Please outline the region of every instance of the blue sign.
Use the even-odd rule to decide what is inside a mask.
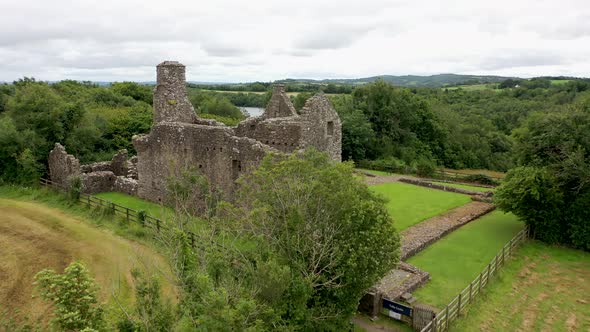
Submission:
[[[412,315],[412,308],[405,305],[401,304],[385,299],[383,299],[383,309],[387,309],[400,314],[411,317]]]

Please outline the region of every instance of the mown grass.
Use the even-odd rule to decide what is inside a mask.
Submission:
[[[123,206],[133,209],[137,211],[144,211],[148,214],[152,216],[163,220],[174,216],[174,210],[166,206],[150,202],[137,197],[121,193],[115,192],[107,192],[103,193],[100,193],[93,195],[98,197]]]
[[[504,213],[500,211],[495,211],[466,225],[451,233],[408,260],[408,263],[430,272],[431,279],[427,284],[416,291],[413,295],[421,302],[443,308],[480,273],[491,260],[511,238],[515,236],[524,226],[514,215]]]
[[[40,269],[51,268],[61,273],[70,262],[80,259],[88,268],[100,287],[101,300],[106,302],[107,316],[111,322],[121,319],[124,314],[118,305],[129,308],[133,301],[133,279],[130,271],[136,267],[149,275],[159,275],[167,298],[174,299],[176,291],[169,281],[172,277],[167,260],[158,253],[153,243],[147,245],[133,240],[140,239],[146,243],[153,242],[144,234],[145,230],[136,230],[137,225],[131,225],[100,211],[91,211],[81,205],[70,203],[63,195],[41,189],[24,189],[16,187],[2,186],[0,190],[0,274],[2,278],[0,290],[0,311],[7,310],[12,317],[16,311],[20,317],[28,316],[34,321],[46,322],[51,307],[45,302],[33,297],[33,277]]]
[[[480,192],[485,192],[494,191],[494,188],[488,188],[476,186],[466,185],[468,184],[451,183],[439,181],[431,181],[434,183],[451,187],[463,189]]]
[[[590,253],[564,248],[549,246],[533,240],[522,246],[501,270],[497,277],[492,278],[491,282],[473,304],[468,307],[463,316],[452,325],[452,331],[590,331]]]
[[[401,231],[418,223],[427,219],[443,213],[454,208],[461,206],[470,202],[470,197],[466,195],[448,192],[397,182],[369,186],[372,190],[383,195],[388,199],[387,208],[393,219],[397,229]]]

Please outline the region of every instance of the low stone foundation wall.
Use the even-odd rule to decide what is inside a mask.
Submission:
[[[453,187],[421,180],[416,179],[404,178],[400,178],[399,181],[402,182],[415,185],[446,191],[464,194],[475,196],[489,197],[493,196],[493,192],[489,191],[490,192],[483,192],[473,191],[465,189]]]
[[[116,178],[113,172],[109,171],[99,171],[95,172],[87,173],[81,175],[82,185],[82,192],[88,194],[95,194],[95,193],[112,191]]]
[[[112,191],[120,192],[126,194],[134,196],[137,196],[138,187],[138,183],[137,180],[121,176],[118,176],[115,181],[113,186]]]

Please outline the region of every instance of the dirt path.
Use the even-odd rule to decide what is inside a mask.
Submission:
[[[495,207],[494,204],[474,201],[452,210],[446,213],[429,219],[413,226],[401,232],[402,242],[402,250],[401,259],[405,260],[436,241],[448,233],[479,217],[492,211]]]

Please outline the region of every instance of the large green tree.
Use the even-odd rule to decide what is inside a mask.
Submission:
[[[356,310],[360,297],[399,261],[399,237],[386,210],[383,198],[377,196],[353,175],[352,163],[334,163],[324,154],[310,149],[303,153],[287,156],[271,155],[266,157],[259,168],[242,179],[238,195],[240,204],[248,217],[243,231],[271,248],[281,263],[289,267],[291,274],[290,285],[284,293],[283,317],[307,330],[342,330]]]
[[[497,192],[495,200],[500,208],[514,213],[523,219],[531,228],[533,234],[536,238],[551,243],[561,243],[590,251],[590,213],[588,208],[590,204],[590,112],[585,109],[571,109],[566,111],[536,114],[528,120],[525,127],[515,133],[516,139],[516,149],[520,167],[510,171],[506,179]]]

